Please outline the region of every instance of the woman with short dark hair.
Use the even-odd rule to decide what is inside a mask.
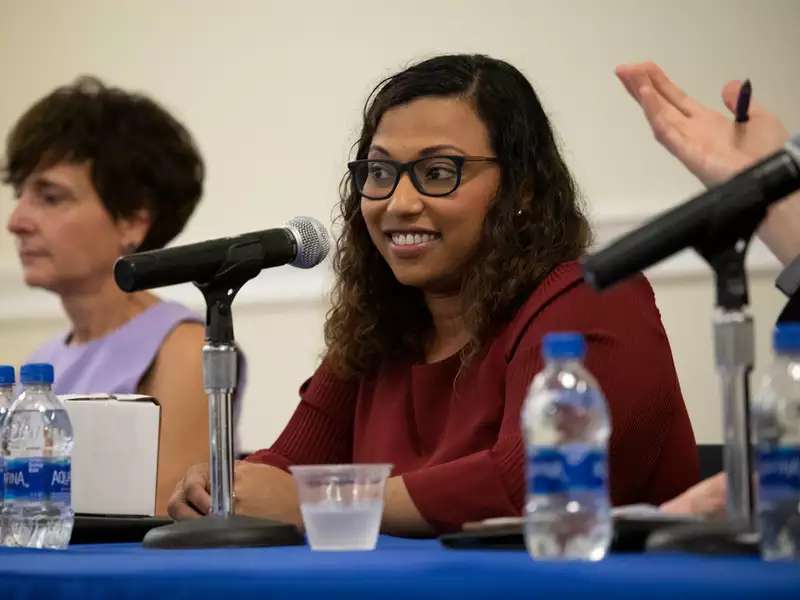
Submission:
[[[276,443],[236,466],[236,512],[301,523],[297,498],[287,467],[292,464],[386,462],[395,466],[386,488],[382,528],[391,534],[420,535],[459,529],[463,522],[521,513],[525,494],[525,450],[520,428],[520,410],[533,375],[542,369],[541,344],[543,334],[561,329],[583,333],[588,349],[586,363],[607,396],[612,424],[609,454],[611,497],[615,504],[664,502],[697,481],[698,467],[693,435],[652,291],[643,275],[600,295],[584,283],[577,261],[589,243],[589,229],[548,120],[529,81],[510,64],[483,56],[455,55],[425,60],[381,82],[367,103],[361,135],[342,188],[333,303],[325,327],[327,355],[313,377],[301,387],[301,403]],[[208,467],[200,464],[189,471],[170,501],[170,513],[177,518],[191,518],[209,512]]]
[[[164,302],[149,292],[126,294],[118,290],[112,275],[113,264],[120,255],[164,246],[182,230],[203,193],[204,164],[191,136],[184,126],[150,98],[107,86],[94,77],[82,77],[71,85],[60,87],[33,105],[16,123],[7,138],[3,181],[13,186],[18,202],[6,225],[15,236],[26,283],[58,294],[70,323],[69,331],[37,349],[28,360],[54,363],[56,393],[141,393],[156,397],[161,405],[161,418],[156,511],[164,514],[169,493],[187,466],[207,456],[207,404],[202,387],[201,356],[204,332],[201,319],[179,303]]]

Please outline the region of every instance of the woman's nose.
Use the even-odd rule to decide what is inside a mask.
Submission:
[[[401,176],[397,186],[389,200],[387,211],[400,215],[409,214],[417,214],[422,211],[424,204],[421,195],[414,186],[409,173],[403,173]]]
[[[21,196],[9,217],[6,226],[8,231],[15,235],[23,235],[35,231],[35,219],[29,203]]]

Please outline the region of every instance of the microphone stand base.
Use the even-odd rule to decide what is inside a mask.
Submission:
[[[676,552],[711,555],[759,555],[759,535],[748,528],[726,521],[718,521],[687,524],[664,528],[651,534],[647,540],[646,551],[650,553]]]
[[[270,520],[236,515],[222,516],[212,514],[201,518],[182,521],[152,529],[145,536],[142,543],[145,548],[175,549],[235,547],[259,547],[305,545],[304,537],[295,526]]]

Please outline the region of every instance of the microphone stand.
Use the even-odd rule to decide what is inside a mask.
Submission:
[[[234,339],[231,307],[236,294],[245,283],[259,274],[265,260],[259,243],[231,247],[225,264],[207,281],[195,283],[206,299],[206,342],[203,348],[203,371],[204,387],[209,399],[210,490],[212,505],[210,514],[202,518],[183,521],[149,530],[144,538],[143,546],[149,548],[197,548],[304,545],[304,538],[295,526],[270,520],[235,515],[233,501],[233,471],[232,402],[237,383],[237,352]]]
[[[750,431],[750,395],[749,376],[754,364],[754,333],[752,316],[747,312],[748,296],[745,256],[752,236],[766,214],[766,208],[762,202],[753,202],[754,207],[722,225],[712,222],[703,243],[694,248],[708,262],[715,274],[716,309],[713,321],[715,361],[721,382],[724,435],[723,461],[727,486],[726,519],[721,522],[682,525],[657,531],[648,540],[648,550],[677,550],[705,553],[758,553],[758,541],[753,484],[754,469]],[[755,184],[747,192],[754,201],[764,194]]]

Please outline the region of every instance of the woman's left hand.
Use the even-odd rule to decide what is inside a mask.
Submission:
[[[677,514],[687,514],[709,518],[719,518],[724,516],[726,508],[726,477],[724,472],[704,480],[689,489],[677,497],[661,505],[661,510],[668,513]]]
[[[234,504],[235,514],[257,517],[268,518],[302,527],[302,521],[296,487],[292,476],[284,471],[272,466],[242,461],[238,461],[235,468],[234,479],[235,500]]]

